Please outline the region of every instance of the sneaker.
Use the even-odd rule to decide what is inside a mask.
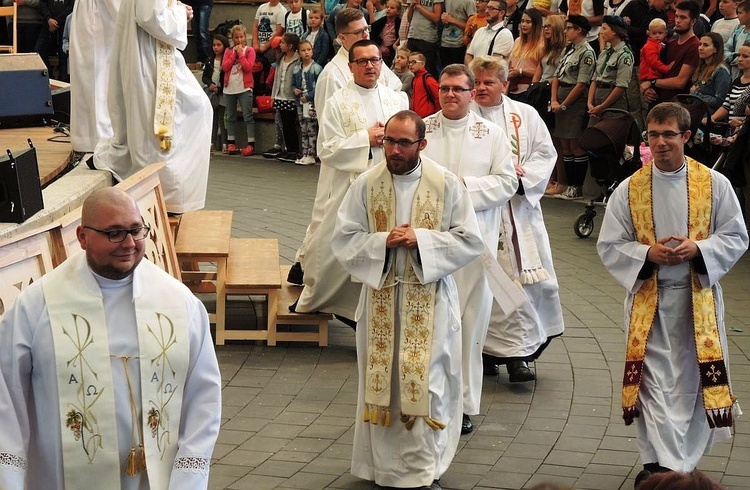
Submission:
[[[227,147],[227,154],[232,155],[236,155],[240,153],[240,151],[238,147],[234,144],[228,144]]]
[[[568,186],[564,192],[560,196],[564,199],[574,199],[582,197],[582,191],[580,187],[574,186]]]
[[[282,149],[278,147],[274,146],[274,147],[263,152],[262,155],[265,158],[273,159],[278,157],[282,152]]]
[[[310,156],[305,156],[294,162],[298,165],[307,166],[313,165],[316,163],[314,158]]]
[[[287,283],[298,286],[303,286],[304,273],[300,262],[295,262],[291,267],[288,274],[287,279]]]
[[[243,156],[248,157],[253,155],[254,153],[254,147],[252,144],[248,144],[246,147],[241,150],[242,157]]]
[[[281,161],[293,163],[296,162],[299,157],[297,153],[289,151],[285,151],[287,152],[281,152],[277,157],[277,159]]]

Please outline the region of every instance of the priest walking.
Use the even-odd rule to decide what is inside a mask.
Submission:
[[[357,335],[359,382],[351,474],[387,487],[440,489],[439,479],[451,463],[459,443],[462,410],[461,381],[461,341],[457,289],[451,275],[477,257],[484,247],[468,191],[452,173],[419,153],[427,146],[424,122],[413,111],[401,111],[386,123],[384,139],[385,160],[355,180],[340,207],[333,239],[333,251],[347,270],[364,285],[360,296]]]
[[[383,125],[393,114],[408,107],[407,101],[403,95],[378,82],[383,62],[377,44],[369,40],[360,40],[353,44],[349,53],[349,67],[354,78],[348,85],[333,93],[320,118],[320,129],[318,139],[318,154],[323,167],[330,176],[321,223],[308,239],[305,263],[304,288],[294,309],[299,312],[311,312],[322,311],[338,315],[346,321],[354,318],[361,285],[352,282],[348,273],[335,258],[331,244],[331,239],[338,209],[351,182],[361,173],[383,158]]]
[[[219,431],[221,406],[221,379],[209,329],[208,315],[201,302],[182,284],[143,257],[149,226],[145,226],[136,203],[125,192],[111,187],[96,191],[83,203],[81,225],[75,230],[84,253],[78,253],[22,291],[0,323],[0,403],[3,408],[3,422],[0,426],[0,488],[36,490],[57,489],[119,489],[126,490],[207,489],[210,460]]]
[[[733,416],[739,415],[731,389],[722,290],[718,281],[731,269],[748,247],[748,237],[734,190],[726,177],[684,156],[684,145],[692,138],[689,112],[680,105],[668,102],[656,105],[647,116],[647,135],[654,159],[618,186],[608,204],[597,246],[598,252],[606,268],[626,290],[627,345],[622,394],[623,417],[627,426],[635,421],[638,447],[644,469],[636,478],[636,484],[654,472],[667,471],[691,472],[711,445],[730,438]]]
[[[502,209],[502,226],[501,237],[503,244],[498,251],[498,260],[510,278],[521,284],[527,299],[519,309],[505,315],[494,302],[484,349],[485,374],[497,374],[497,365],[506,365],[510,382],[527,382],[536,379],[535,373],[530,370],[527,363],[538,358],[551,339],[563,333],[564,325],[557,280],[553,265],[551,249],[540,202],[558,156],[545,123],[533,107],[512,100],[506,96],[508,67],[507,62],[494,57],[480,56],[471,61],[470,67],[476,78],[476,96],[472,109],[504,130],[513,147],[512,158],[519,181],[518,190]]]
[[[425,119],[427,144],[424,154],[454,173],[469,192],[485,245],[484,258],[475,260],[454,274],[459,290],[462,324],[463,406],[464,412],[462,433],[470,433],[474,427],[469,415],[479,414],[483,371],[482,356],[493,300],[486,277],[483,263],[496,260],[500,223],[500,210],[515,193],[518,185],[509,142],[502,128],[469,110],[474,96],[474,76],[465,65],[453,64],[443,68],[439,82],[439,97],[442,110]]]

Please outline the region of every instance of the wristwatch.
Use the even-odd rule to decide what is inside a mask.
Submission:
[[[657,88],[656,85],[656,81],[657,81],[656,79],[652,79],[650,82],[652,88]]]
[[[560,107],[561,111],[565,111],[567,110],[567,106],[563,104]]]

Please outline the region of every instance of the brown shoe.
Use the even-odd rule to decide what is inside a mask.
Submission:
[[[567,187],[566,185],[558,183],[556,183],[547,187],[545,191],[545,195],[559,195],[563,193]]]

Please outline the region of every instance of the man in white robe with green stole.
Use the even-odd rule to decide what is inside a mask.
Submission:
[[[110,66],[108,105],[114,136],[99,141],[94,154],[94,165],[101,170],[108,170],[120,181],[151,164],[163,161],[167,165],[158,173],[169,213],[181,213],[204,208],[209,166],[211,131],[213,113],[210,102],[179,51],[187,46],[187,24],[193,15],[191,7],[176,0],[121,0],[115,35],[117,42],[112,51]]]
[[[459,177],[469,192],[485,244],[484,259],[474,261],[454,274],[461,300],[464,419],[462,433],[470,433],[474,428],[469,416],[478,414],[480,409],[483,369],[482,356],[493,300],[485,274],[484,260],[496,260],[500,223],[500,210],[516,192],[518,182],[513,163],[510,144],[503,130],[495,124],[470,111],[470,106],[474,96],[474,76],[465,65],[456,64],[445,67],[440,76],[439,96],[442,110],[425,119],[427,146],[424,153]]]
[[[349,50],[354,43],[363,39],[369,39],[369,25],[360,9],[346,8],[338,12],[336,19],[337,37],[341,45],[335,56],[325,65],[316,82],[315,97],[314,103],[318,114],[322,114],[325,108],[326,103],[330,100],[334,93],[350,83],[352,79],[352,73],[349,67]],[[307,228],[304,240],[297,252],[295,266],[300,265],[296,276],[290,276],[292,283],[296,284],[302,272],[301,264],[305,259],[308,242],[317,229],[325,215],[325,207],[333,175],[328,168],[321,166],[319,174],[315,200],[312,211],[311,221]],[[382,65],[378,83],[401,93],[406,100],[406,94],[400,91],[403,83],[386,65]]]
[[[304,266],[304,288],[294,310],[301,312],[323,311],[336,314],[347,319],[353,319],[359,296],[360,284],[352,283],[349,275],[336,259],[331,248],[331,239],[338,209],[350,184],[361,173],[383,158],[382,140],[384,123],[395,113],[408,108],[407,100],[399,93],[379,83],[382,60],[377,44],[369,40],[361,40],[351,46],[349,66],[354,78],[348,85],[335,92],[327,103],[320,120],[318,143],[318,152],[322,165],[331,176],[323,218],[317,230],[309,238]]]
[[[626,288],[625,315],[627,322],[627,344],[622,393],[623,418],[628,425],[635,422],[638,447],[644,469],[636,478],[636,483],[659,471],[691,472],[713,444],[731,438],[732,417],[741,413],[731,390],[722,291],[718,281],[731,269],[748,247],[748,238],[737,199],[730,183],[724,176],[684,156],[684,144],[691,139],[689,112],[677,103],[661,103],[651,110],[647,118],[647,133],[653,160],[618,186],[608,204],[597,246],[598,252],[605,266],[617,281]]]
[[[401,111],[388,121],[385,132],[385,160],[355,180],[341,205],[333,238],[333,248],[337,257],[354,278],[363,283],[357,315],[358,398],[352,459],[352,474],[383,486],[403,488],[417,487],[439,489],[439,479],[449,466],[457,449],[462,418],[460,311],[458,293],[451,274],[477,257],[484,247],[468,192],[453,174],[433,161],[420,155],[426,144],[423,121],[413,111]]]
[[[528,105],[514,101],[506,96],[508,70],[506,61],[494,57],[478,56],[469,65],[476,78],[476,97],[471,109],[501,127],[511,141],[513,161],[519,181],[518,191],[502,209],[501,247],[498,251],[498,260],[508,276],[521,285],[527,299],[518,309],[506,314],[494,302],[484,349],[485,374],[492,375],[497,373],[497,365],[506,365],[510,382],[526,382],[536,379],[535,373],[530,370],[527,363],[538,358],[549,343],[551,339],[563,333],[564,324],[557,280],[552,259],[551,249],[542,211],[541,200],[557,158],[557,154],[545,124],[535,109]]]
[[[136,203],[125,192],[111,187],[96,191],[85,200],[77,237],[85,253],[77,253],[22,292],[0,322],[0,401],[4,419],[0,427],[0,488],[11,490],[84,489],[158,490],[207,489],[210,460],[219,431],[221,407],[221,379],[204,306],[185,286],[143,257],[149,228],[144,225]]]

